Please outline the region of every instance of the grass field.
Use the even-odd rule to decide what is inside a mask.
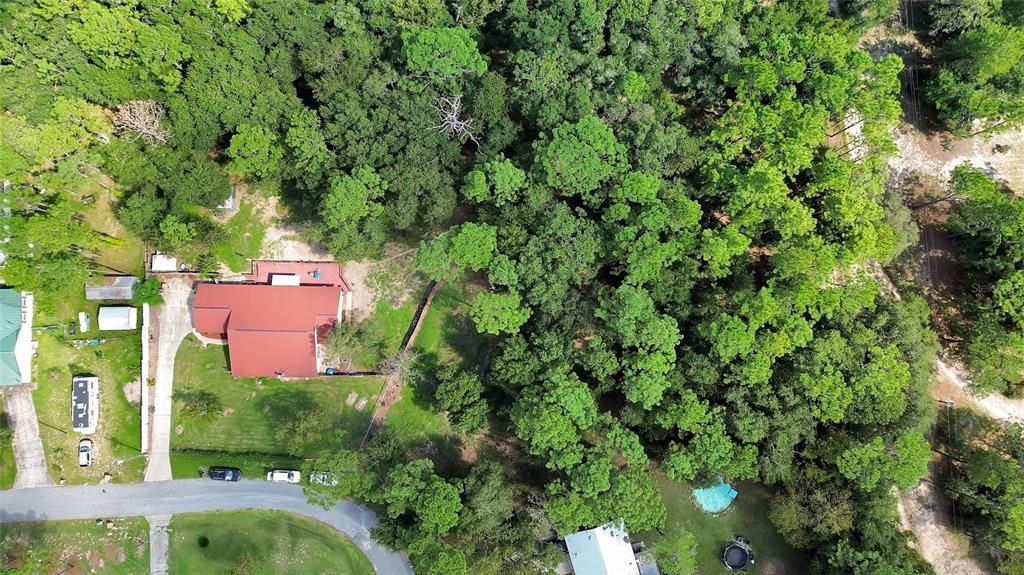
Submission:
[[[8,438],[12,432],[9,421],[6,414],[4,402],[0,400],[0,490],[11,489],[15,481],[17,472],[13,449],[12,441]]]
[[[338,532],[316,521],[285,513],[262,511],[240,511],[175,515],[170,524],[169,572],[173,575],[189,575],[203,573],[258,573],[262,575],[319,575],[325,573],[336,575],[374,575],[372,565],[356,546]]]
[[[377,303],[374,314],[359,324],[361,345],[356,351],[354,359],[357,367],[363,369],[370,369],[377,365],[384,358],[397,352],[410,325],[421,294],[418,294],[398,308],[393,308],[389,302],[382,300]]]
[[[725,543],[737,535],[743,535],[749,539],[756,555],[756,565],[746,573],[784,573],[788,575],[800,575],[805,572],[804,561],[799,552],[787,544],[774,528],[767,515],[770,501],[770,493],[762,486],[751,483],[741,483],[735,486],[739,495],[730,508],[717,516],[713,516],[699,509],[692,500],[692,486],[684,482],[673,482],[662,476],[657,479],[668,513],[665,530],[668,534],[673,528],[681,526],[695,535],[698,543],[696,554],[699,575],[707,575],[727,572],[721,562],[721,551]],[[637,537],[649,543],[655,543],[661,536],[656,533],[647,533]],[[768,566],[778,566],[779,562],[784,566],[784,571],[772,570]]]
[[[237,212],[222,228],[225,237],[213,249],[214,254],[234,272],[248,272],[250,268],[250,259],[258,258],[264,237],[264,226],[259,219],[259,215],[254,207],[253,201],[242,201]]]
[[[5,524],[0,535],[0,547],[4,552],[0,557],[13,572],[30,574],[69,574],[94,573],[108,575],[144,575],[149,573],[148,524],[144,518],[111,519],[110,527],[104,522],[97,525],[95,520],[77,521],[59,521]]]
[[[141,444],[141,414],[138,406],[129,402],[124,391],[125,384],[133,382],[139,376],[141,343],[137,333],[131,333],[118,337],[110,337],[101,345],[77,349],[49,334],[43,333],[37,336],[39,344],[36,374],[37,389],[33,393],[42,438],[51,474],[55,480],[64,479],[70,483],[97,483],[107,471],[115,482],[141,481],[144,470],[144,459],[138,457]],[[90,436],[96,444],[95,463],[90,467],[82,468],[77,465],[77,446],[82,435],[71,430],[71,378],[79,374],[93,374],[100,378],[99,426],[96,433]],[[126,460],[118,465],[116,460]]]
[[[279,428],[313,406],[320,405],[337,420],[337,427],[346,431],[349,442],[359,442],[368,424],[375,398],[382,384],[378,377],[328,377],[305,380],[281,381],[274,378],[233,378],[228,370],[226,347],[215,345],[204,346],[195,338],[189,335],[178,350],[175,366],[175,391],[198,390],[210,392],[218,397],[223,408],[220,412],[201,418],[190,418],[183,415],[181,402],[176,401],[172,419],[172,449],[193,449],[238,452],[283,453],[276,436]],[[309,455],[315,455],[321,446],[311,445]],[[357,409],[362,400],[366,402],[361,412]]]
[[[84,214],[85,221],[94,229],[111,238],[102,243],[96,262],[100,266],[99,273],[116,273],[142,277],[144,270],[144,245],[142,240],[126,229],[116,217],[114,203],[116,199],[111,191],[96,183],[91,182],[80,190],[80,196],[93,195],[96,201],[89,205]]]

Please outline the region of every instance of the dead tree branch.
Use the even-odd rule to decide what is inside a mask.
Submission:
[[[169,132],[160,125],[164,112],[163,108],[155,102],[150,100],[134,100],[121,105],[117,109],[114,116],[114,124],[117,130],[132,141],[142,138],[151,143],[166,143],[169,138]]]
[[[474,143],[479,151],[480,146],[479,142],[471,130],[473,118],[462,119],[461,114],[461,96],[456,96],[451,98],[447,97],[438,98],[434,105],[439,117],[440,123],[430,128],[452,138],[461,137],[466,137]]]

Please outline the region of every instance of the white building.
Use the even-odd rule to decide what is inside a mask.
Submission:
[[[632,543],[622,521],[612,522],[592,529],[571,534],[565,540],[573,570],[575,575],[640,575],[640,564],[634,553]]]
[[[98,423],[99,394],[99,379],[94,376],[75,376],[72,381],[72,427],[74,431],[84,434],[95,434]]]
[[[129,306],[108,306],[104,307],[100,307],[98,314],[98,329],[102,331],[127,330],[134,330],[137,326],[137,309]]]

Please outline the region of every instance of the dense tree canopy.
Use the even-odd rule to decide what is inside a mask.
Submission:
[[[422,573],[538,573],[558,562],[542,539],[621,518],[634,533],[662,528],[666,516],[657,481],[758,480],[777,493],[770,516],[788,541],[805,549],[812,573],[927,573],[897,528],[890,486],[911,486],[925,471],[924,433],[934,416],[926,388],[936,345],[922,300],[883,298],[867,264],[891,259],[900,243],[883,207],[892,128],[898,117],[898,56],[875,58],[857,46],[856,28],[892,8],[892,1],[843,2],[855,19],[829,14],[827,2],[492,0],[473,2],[342,0],[220,0],[209,2],[11,0],[0,7],[0,176],[11,181],[18,201],[6,282],[32,289],[47,277],[80,278],[89,272],[83,256],[99,239],[78,223],[72,190],[102,169],[118,184],[120,220],[149,243],[204,262],[223,231],[211,214],[241,180],[270,186],[305,233],[343,260],[377,256],[389,240],[417,247],[416,266],[430,280],[474,284],[466,313],[485,350],[431,371],[424,396],[462,433],[507,438],[516,470],[487,454],[467,470],[433,461],[429,449],[404,454],[387,427],[358,452],[339,449],[307,465],[338,480],[306,486],[311,498],[327,506],[346,496],[373,502],[384,510],[375,537],[406,550]],[[949,16],[946,27],[961,26],[964,61],[950,73],[978,77],[965,96],[995,100],[989,119],[1012,114],[1020,54],[995,50],[1020,24]],[[107,112],[131,101],[148,101],[167,113],[156,121],[167,142],[115,133]],[[1005,273],[997,290],[998,321],[1009,324],[1024,316],[1019,274]],[[980,191],[1007,227],[975,231],[1002,250],[1013,250],[1013,214],[986,189]],[[688,555],[677,550],[670,562],[684,569]]]

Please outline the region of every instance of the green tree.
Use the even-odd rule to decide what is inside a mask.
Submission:
[[[140,306],[144,304],[157,305],[164,303],[161,293],[162,283],[157,276],[152,276],[136,283],[133,287],[133,296],[132,300],[133,304]]]
[[[442,80],[456,78],[466,75],[473,76],[481,76],[486,70],[486,63],[478,50],[476,42],[467,29],[462,27],[446,28],[431,27],[408,30],[402,34],[402,50],[408,68],[411,72]]]
[[[421,242],[417,258],[417,267],[435,281],[452,280],[465,270],[480,271],[490,264],[497,246],[496,227],[488,224],[466,223],[448,231],[442,236],[430,242]]]
[[[439,383],[434,394],[435,401],[440,409],[447,412],[454,429],[468,433],[474,432],[486,424],[487,410],[487,403],[483,400],[484,386],[476,375],[459,369],[456,364],[449,364],[441,369],[438,374]]]
[[[591,193],[613,177],[624,172],[627,166],[626,149],[616,138],[612,130],[596,116],[586,116],[574,123],[563,123],[554,130],[549,138],[542,137],[535,145],[535,152],[543,173],[542,178],[546,184],[569,195],[582,195],[588,202],[598,202],[601,196]]]
[[[879,483],[889,466],[889,456],[886,451],[882,438],[876,436],[872,441],[866,444],[853,446],[843,451],[836,463],[843,476],[849,479],[862,489],[869,491],[874,489]]]
[[[232,138],[226,154],[231,158],[230,168],[246,176],[261,178],[276,173],[283,155],[283,150],[277,143],[277,137],[273,132],[263,126],[247,124],[243,124],[238,127],[236,134]]]
[[[988,0],[935,0],[927,5],[927,10],[931,18],[931,34],[943,33],[947,34],[962,32],[979,26],[990,14],[992,2]]]
[[[697,573],[697,566],[696,555],[698,548],[697,540],[694,534],[682,527],[676,527],[663,539],[655,545],[655,551],[660,572],[666,575],[692,575]]]
[[[523,308],[520,296],[515,293],[504,294],[484,291],[479,293],[470,310],[470,316],[473,320],[478,332],[496,335],[503,333],[515,333],[527,320],[532,312],[527,308]]]
[[[303,476],[308,477],[315,473],[323,477],[323,481],[307,481],[303,486],[303,491],[310,502],[325,509],[331,509],[341,501],[350,498],[368,499],[376,480],[371,471],[367,469],[363,459],[359,453],[334,446],[330,453],[314,460],[307,460],[303,465]],[[343,438],[337,437],[338,443]]]
[[[433,462],[427,459],[418,459],[408,463],[397,466],[390,472],[381,488],[378,498],[380,503],[385,504],[388,517],[395,518],[407,512],[415,514],[418,520],[418,527],[425,535],[441,536],[447,533],[457,524],[462,505],[460,497],[461,488],[446,481],[435,474]]]
[[[172,249],[180,248],[189,244],[196,238],[197,232],[194,225],[190,222],[183,221],[173,214],[166,216],[160,224],[160,231],[164,242]]]
[[[215,0],[214,4],[217,12],[230,22],[237,23],[248,15],[251,9],[247,0]]]
[[[299,180],[309,188],[314,188],[322,179],[332,160],[331,154],[320,126],[320,120],[315,111],[304,109],[290,116],[289,126],[284,139],[285,144],[290,160],[287,166],[287,170],[292,171],[295,178]]]

